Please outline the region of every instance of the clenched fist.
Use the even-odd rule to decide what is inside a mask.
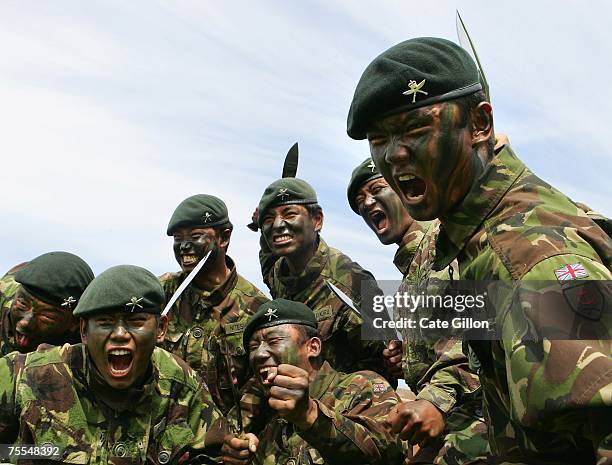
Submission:
[[[445,426],[445,421],[442,412],[430,402],[426,400],[418,400],[400,403],[396,406],[389,415],[386,421],[386,425],[392,434],[398,434],[402,440],[406,440],[413,444],[417,444],[422,447],[441,434]]]
[[[388,344],[386,349],[383,350],[383,355],[387,369],[388,373],[392,376],[397,379],[403,379],[402,360],[402,342],[397,340],[391,340]]]
[[[253,433],[247,433],[241,436],[227,435],[224,438],[224,442],[221,451],[223,462],[224,464],[237,465],[244,465],[248,463],[257,449],[259,442],[258,438]]]

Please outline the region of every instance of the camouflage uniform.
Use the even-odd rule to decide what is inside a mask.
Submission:
[[[237,380],[237,387],[242,387],[250,375],[248,360],[242,341],[243,330],[249,317],[256,312],[260,305],[268,300],[256,287],[237,273],[235,265],[230,258],[225,257],[230,273],[225,282],[209,292],[199,289],[192,283],[179,298],[170,312],[169,328],[162,347],[182,358],[201,375],[206,382],[213,398],[221,411],[226,414],[235,403],[232,393],[232,387],[225,356],[231,357],[232,371]],[[177,273],[167,273],[159,278],[168,301],[186,276],[186,271]]]
[[[27,261],[14,267],[4,276],[0,280],[0,356],[4,356],[11,352],[16,351],[17,349],[12,331],[12,326],[9,320],[9,311],[12,305],[13,299],[19,288],[20,284],[15,281],[14,276],[15,273],[26,266]]]
[[[612,458],[611,386],[612,380],[612,362],[610,337],[603,341],[545,339],[539,342],[522,339],[520,329],[513,326],[518,322],[523,325],[534,324],[538,316],[525,312],[517,318],[507,318],[498,322],[505,338],[494,341],[469,341],[481,365],[479,373],[484,392],[485,410],[492,453],[501,461],[512,463],[564,464],[577,463],[609,463]],[[612,241],[587,215],[564,195],[535,176],[506,145],[493,159],[481,178],[447,220],[437,239],[434,269],[443,270],[457,258],[462,280],[555,280],[555,274],[569,264],[581,264],[590,279],[611,279]],[[603,321],[609,332],[611,321]]]
[[[401,444],[385,430],[383,423],[389,412],[398,404],[398,397],[388,383],[382,378],[374,373],[365,371],[356,372],[348,375],[336,372],[326,361],[310,386],[310,397],[314,399],[319,409],[319,415],[313,426],[302,432],[290,423],[277,416],[273,417],[259,437],[260,441],[258,449],[252,463],[266,465],[286,464],[291,465],[364,463],[381,464],[396,464],[401,462],[402,456]]]
[[[103,390],[110,388],[98,385],[98,377],[82,344],[67,345],[25,354],[12,353],[0,360],[0,443],[30,444],[39,445],[50,443],[60,448],[61,462],[88,464],[176,464],[186,451],[192,460],[201,453],[201,460],[196,459],[195,463],[213,463],[212,458],[217,457],[225,430],[224,420],[196,374],[182,361],[160,348],[155,349],[152,356],[152,372],[142,387],[122,394],[122,408],[112,408],[100,401],[96,393],[96,386]],[[31,463],[45,463],[38,460]]]
[[[416,394],[416,400],[427,400],[437,407],[444,415],[445,429],[438,441],[420,451],[410,463],[461,464],[472,460],[486,458],[488,452],[487,429],[483,416],[482,405],[482,394],[478,377],[468,366],[468,358],[464,355],[461,341],[454,339],[441,339],[434,343],[418,339],[405,332],[403,348],[402,365],[405,381]],[[394,258],[394,263],[405,276],[399,291],[408,293],[414,285],[423,283],[430,279],[445,280],[458,279],[456,261],[452,262],[449,267],[437,272],[431,269],[435,255],[435,242],[440,226],[439,220],[421,224],[425,226],[419,231],[408,231]]]
[[[307,264],[305,270],[298,276],[290,276],[284,257],[277,257],[274,262],[263,248],[260,255],[264,280],[269,287],[273,298],[283,298],[304,303],[313,310],[318,322],[318,328],[323,344],[322,357],[339,371],[348,373],[360,370],[384,371],[384,364],[382,354],[385,344],[381,341],[366,341],[361,338],[362,319],[349,310],[327,286],[326,281],[330,281],[350,297],[357,306],[361,307],[361,283],[368,281],[377,287],[374,276],[338,250],[330,247],[320,238],[316,252]]]

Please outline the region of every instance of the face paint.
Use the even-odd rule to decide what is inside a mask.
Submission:
[[[270,387],[268,380],[275,372],[276,367],[281,364],[289,364],[306,369],[308,366],[308,361],[306,341],[302,341],[301,334],[293,325],[287,324],[264,328],[255,331],[251,337],[249,344],[249,360],[251,368],[258,378],[260,383],[264,388],[267,394]]]
[[[181,267],[182,271],[190,272],[206,254],[210,250],[214,250],[210,258],[205,267],[214,260],[215,251],[218,250],[218,242],[219,238],[216,230],[212,228],[191,228],[185,227],[176,229],[173,234],[174,240],[173,247],[175,258]]]
[[[313,247],[317,239],[317,229],[314,218],[311,218],[306,208],[301,205],[285,205],[272,208],[266,211],[263,217],[262,228],[262,233],[269,247],[274,254],[281,256],[297,256],[302,255]]]
[[[92,360],[102,377],[111,388],[118,389],[126,389],[140,382],[144,376],[150,363],[151,356],[157,342],[159,326],[155,315],[140,312],[136,313],[115,312],[93,315],[81,323],[81,330],[83,341]]]
[[[404,207],[399,197],[390,187],[384,178],[378,178],[369,181],[359,188],[355,198],[355,202],[362,217],[368,226],[374,231],[381,243],[386,244],[399,243],[410,226],[413,220]]]
[[[399,197],[412,217],[419,220],[443,219],[466,194],[482,170],[482,165],[471,143],[471,133],[468,119],[469,115],[454,102],[444,102],[387,117],[376,122],[368,133],[368,138],[372,157],[378,169]]]
[[[66,342],[70,342],[74,335],[76,327],[76,320],[72,315],[72,310],[54,306],[46,303],[34,297],[21,286],[17,292],[10,309],[9,317],[16,344],[19,351],[23,353],[35,350],[39,344],[46,343],[54,345],[60,345]]]

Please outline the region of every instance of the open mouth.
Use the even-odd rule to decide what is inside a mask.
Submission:
[[[131,351],[126,349],[113,349],[108,352],[108,359],[109,369],[111,376],[116,377],[122,377],[127,375],[130,371],[132,366],[133,360],[133,355]]]
[[[259,375],[264,385],[270,385],[276,374],[277,369],[276,368],[278,367],[272,366],[267,366],[265,367],[261,367],[259,370]]]
[[[278,235],[273,237],[273,244],[276,246],[281,246],[288,245],[292,240],[292,236],[287,234],[282,234],[284,235]]]
[[[383,233],[388,227],[388,219],[385,213],[381,210],[376,210],[370,213],[370,219],[371,223],[375,228],[377,234]]]
[[[30,338],[27,336],[17,331],[15,331],[15,342],[19,347],[23,347],[24,348],[29,347],[30,343]]]
[[[426,192],[426,184],[424,180],[414,175],[410,174],[400,176],[397,178],[400,189],[409,203],[417,203],[422,200]]]
[[[181,264],[184,266],[188,266],[195,265],[198,261],[198,257],[194,255],[182,255],[181,258]]]

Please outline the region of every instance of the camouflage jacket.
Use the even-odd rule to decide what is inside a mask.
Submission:
[[[0,280],[0,356],[4,356],[11,352],[18,350],[14,338],[9,318],[9,312],[15,295],[20,286],[14,279],[14,274],[26,265],[27,261],[14,267],[5,275]]]
[[[133,401],[122,411],[113,410],[99,400],[93,389],[92,365],[82,344],[67,345],[23,354],[13,353],[0,360],[0,443],[7,443],[39,445],[49,443],[61,449],[59,461],[80,464],[176,464],[187,451],[191,459],[201,456],[195,463],[211,463],[219,454],[226,425],[205,387],[194,372],[182,361],[158,347],[153,351],[151,375],[145,385],[129,394]]]
[[[425,449],[421,449],[418,459],[429,456],[432,462],[438,464],[455,464],[486,457],[488,453],[487,428],[483,418],[482,403],[482,393],[478,376],[469,366],[468,358],[463,351],[462,342],[456,339],[441,339],[434,342],[422,340],[404,330],[404,336],[402,365],[405,381],[416,394],[416,399],[429,401],[445,414],[445,429],[439,440]],[[414,285],[421,285],[432,279],[441,280],[458,279],[457,264],[454,260],[450,266],[440,271],[432,270],[435,253],[435,242],[441,224],[437,220],[427,224],[420,235],[407,235],[413,240],[404,240],[395,257],[394,264],[405,274],[399,292],[412,292]],[[401,313],[396,309],[395,314]]]
[[[377,287],[375,279],[371,274],[338,250],[331,248],[320,238],[317,250],[300,275],[296,276],[290,275],[284,258],[280,257],[269,268],[269,257],[262,260],[262,272],[269,271],[264,280],[270,288],[271,295],[275,298],[282,298],[302,302],[313,310],[318,321],[318,329],[323,343],[323,358],[340,371],[348,373],[360,370],[384,371],[382,352],[385,346],[383,341],[368,341],[361,338],[362,319],[352,312],[326,285],[326,281],[330,281],[350,297],[357,306],[361,307],[361,284],[367,281]]]
[[[226,281],[210,292],[199,289],[192,283],[179,298],[169,313],[170,321],[163,347],[183,359],[203,377],[219,409],[226,414],[235,403],[227,363],[227,358],[231,356],[232,372],[237,381],[237,387],[241,388],[251,375],[247,356],[243,346],[242,338],[243,330],[249,317],[256,312],[260,305],[268,300],[255,286],[238,274],[232,259],[226,257],[231,272]],[[160,279],[168,301],[186,276],[186,272],[164,274]]]
[[[603,463],[612,459],[612,434],[610,386],[612,382],[611,339],[609,333],[604,340],[530,340],[521,336],[539,325],[538,315],[522,306],[514,315],[500,313],[496,321],[503,337],[495,341],[470,341],[470,346],[478,356],[492,453],[501,460],[514,463],[562,464],[577,463]],[[582,269],[581,277],[611,280],[612,241],[587,215],[564,195],[534,175],[506,145],[494,158],[480,179],[444,224],[437,239],[434,269],[441,270],[457,258],[461,277],[466,280],[542,280],[557,281],[570,264]],[[601,321],[608,332],[612,327],[608,310],[607,321]],[[571,275],[567,283],[576,283]]]
[[[398,398],[392,387],[382,378],[373,372],[359,371],[348,375],[336,372],[326,361],[310,386],[310,396],[318,405],[319,415],[314,424],[306,430],[300,430],[282,418],[274,416],[259,436],[260,442],[252,463],[264,465],[286,464],[295,465],[326,464],[400,464],[402,457],[401,444],[385,430],[383,423],[389,413],[398,402]]]

